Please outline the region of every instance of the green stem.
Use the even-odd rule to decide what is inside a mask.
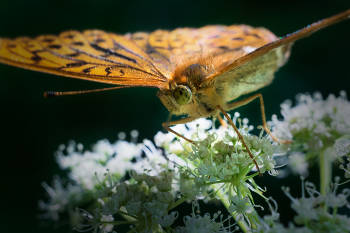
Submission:
[[[330,162],[327,155],[329,154],[325,153],[328,150],[322,150],[319,155],[320,159],[319,165],[320,167],[320,185],[321,193],[322,195],[326,195],[328,190],[329,185],[331,181],[332,173],[332,162]],[[326,205],[325,207],[325,211],[327,211]]]
[[[227,209],[229,208],[230,204],[228,197],[228,196],[223,193],[222,189],[219,189],[217,192],[217,198],[218,196],[226,208]],[[240,221],[238,224],[243,232],[246,233],[249,228],[249,227],[245,221]],[[235,219],[236,220],[235,216],[233,216]]]
[[[260,174],[258,172],[253,174],[249,176],[248,176],[243,179],[244,181],[249,180],[249,179],[254,177]]]
[[[140,219],[136,216],[131,216],[127,213],[121,210],[119,210],[118,213],[122,215],[125,215],[132,218],[139,220]]]
[[[177,200],[174,204],[167,209],[167,211],[168,211],[183,203],[183,202],[187,200],[187,198],[185,197],[181,197],[181,198]]]
[[[250,222],[251,226],[252,229],[256,229],[257,227],[256,223],[260,224],[260,223],[257,212],[255,210],[255,209],[251,212],[253,213],[247,214],[247,216]]]
[[[332,173],[332,164],[329,160],[327,154],[324,149],[320,153],[320,180],[321,194],[326,196],[327,190],[331,181]]]
[[[202,185],[209,185],[223,183],[227,183],[232,181],[230,180],[219,180],[221,181],[211,182],[205,183]]]

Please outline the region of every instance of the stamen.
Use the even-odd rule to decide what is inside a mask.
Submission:
[[[121,140],[125,140],[126,136],[125,132],[119,132],[118,135],[118,139]]]
[[[133,130],[130,132],[131,138],[131,142],[135,144],[137,143],[138,135],[139,137],[139,132],[137,130]]]

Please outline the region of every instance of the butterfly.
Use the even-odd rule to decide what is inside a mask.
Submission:
[[[250,102],[256,98],[260,99],[263,128],[266,124],[263,100],[260,93],[239,101],[231,102],[242,95],[250,93],[270,84],[274,77],[274,73],[288,61],[292,44],[297,40],[310,35],[320,29],[349,18],[350,10],[331,17],[317,22],[284,37],[279,38],[267,29],[261,28],[255,28],[245,25],[219,26],[206,26],[198,29],[188,28],[180,28],[172,31],[158,30],[150,33],[140,32],[120,35],[99,30],[73,31],[66,31],[58,35],[43,35],[36,38],[21,37],[14,39],[0,38],[0,62],[19,67],[58,75],[116,85],[102,90],[138,87],[147,87],[159,89],[157,96],[172,115],[187,115],[187,117],[162,124],[165,129],[181,137],[184,137],[173,130],[168,126],[187,123],[202,117],[218,116],[221,111],[236,131],[240,135],[226,112]],[[100,91],[100,89],[91,91],[63,92],[45,92],[46,97]],[[241,138],[249,153],[249,149]],[[192,143],[190,139],[184,138]]]

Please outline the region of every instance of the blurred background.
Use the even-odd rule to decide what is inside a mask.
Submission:
[[[1,232],[53,232],[52,228],[43,228],[39,226],[37,218],[38,212],[37,201],[45,198],[45,192],[41,185],[42,180],[50,183],[54,174],[65,175],[58,167],[53,156],[59,145],[71,139],[84,144],[86,149],[98,140],[105,138],[112,142],[118,139],[117,134],[122,131],[127,133],[136,128],[139,132],[139,143],[145,138],[153,140],[153,136],[162,129],[161,123],[167,120],[168,112],[156,96],[156,89],[137,88],[47,99],[42,96],[44,91],[64,91],[98,89],[108,85],[45,74],[21,69],[0,64],[0,81],[1,159],[1,207],[0,226]],[[2,1],[0,12],[0,37],[37,36],[43,34],[56,34],[69,29],[98,29],[122,34],[139,31],[152,31],[158,29],[174,29],[180,27],[199,27],[211,24],[245,24],[257,27],[265,27],[279,36],[283,36],[316,21],[350,9],[350,0],[290,1],[232,1],[190,1],[180,0],[167,2],[152,0],[147,1],[105,0],[98,1],[84,0],[18,0],[16,1]],[[280,104],[287,99],[295,100],[295,94],[300,93],[320,91],[325,98],[331,93],[339,96],[339,91],[344,90],[350,94],[350,19],[316,33],[310,37],[297,42],[293,46],[290,61],[276,73],[274,83],[260,90],[264,98],[267,119],[271,119],[271,114],[277,114],[280,118]],[[293,220],[294,212],[289,208],[290,202],[279,188],[283,185],[291,187],[293,196],[301,196],[299,176],[280,179],[266,175],[262,178],[257,178],[258,184],[267,188],[266,196],[272,196],[278,201],[281,220],[285,224]],[[259,101],[254,102],[238,109],[242,117],[247,117],[254,126],[261,124]],[[311,169],[311,180],[318,185],[318,167]],[[62,226],[54,232],[69,232],[70,228]],[[261,199],[255,199],[259,203],[266,203]],[[185,204],[182,208],[190,210]],[[342,177],[344,172],[338,172]]]

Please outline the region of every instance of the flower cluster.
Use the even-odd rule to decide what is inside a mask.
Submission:
[[[294,218],[294,224],[291,222],[287,228],[278,222],[280,214],[277,211],[277,203],[271,198],[267,200],[272,214],[264,217],[264,221],[255,229],[251,229],[252,232],[262,232],[267,233],[278,232],[285,233],[298,232],[302,233],[321,232],[350,232],[350,218],[345,215],[341,215],[337,213],[338,209],[344,207],[349,204],[348,199],[350,195],[350,189],[345,189],[339,194],[337,194],[338,184],[340,178],[336,176],[335,181],[336,182],[331,184],[332,189],[328,191],[326,195],[322,195],[316,190],[316,186],[310,182],[304,182],[304,178],[302,176],[302,198],[295,198],[291,196],[289,187],[282,187],[282,189],[292,202],[291,207],[297,214]],[[273,208],[269,202],[271,199],[275,205]],[[328,208],[332,208],[332,214],[328,213]],[[306,198],[305,190],[310,195]],[[296,227],[296,224],[302,227]]]
[[[141,146],[131,142],[120,140],[112,144],[107,140],[100,140],[93,146],[91,151],[85,151],[82,144],[77,144],[73,141],[69,142],[68,146],[60,145],[58,150],[55,154],[56,160],[61,169],[68,169],[69,173],[69,181],[62,180],[58,177],[54,178],[52,187],[43,181],[43,186],[48,195],[48,202],[39,201],[39,209],[45,212],[39,218],[58,222],[60,213],[68,212],[70,219],[70,225],[79,227],[81,220],[74,207],[80,206],[84,203],[94,202],[93,193],[103,185],[96,180],[95,173],[101,176],[105,173],[106,169],[110,169],[114,179],[119,180],[125,176],[127,171],[137,164],[144,164],[143,160],[141,157],[142,150]],[[137,136],[134,131],[132,141]],[[124,134],[120,134],[121,139],[125,138]],[[132,159],[136,159],[136,163],[131,162]],[[101,182],[107,182],[106,179]],[[64,153],[66,150],[66,156]]]
[[[64,185],[61,179],[57,176],[55,176],[53,182],[53,187],[49,186],[46,182],[43,182],[42,185],[46,191],[49,197],[49,200],[46,204],[43,200],[39,200],[39,209],[46,212],[40,215],[40,219],[47,219],[55,221],[59,221],[59,214],[65,212],[70,212],[71,218],[74,221],[71,221],[71,225],[74,225],[80,221],[74,217],[76,216],[75,211],[75,206],[79,204],[83,199],[89,199],[92,193],[86,192],[83,188],[78,185],[74,185],[69,183],[66,185]]]
[[[238,224],[243,231],[258,232],[350,232],[350,217],[338,214],[339,209],[349,204],[350,189],[344,189],[341,194],[337,194],[340,178],[336,178],[330,190],[322,174],[331,177],[331,170],[327,170],[334,158],[339,158],[343,164],[339,167],[344,170],[346,179],[350,177],[350,119],[350,105],[343,92],[341,97],[330,96],[324,101],[318,93],[312,97],[300,94],[298,105],[293,108],[286,103],[282,105],[285,121],[279,121],[273,117],[274,136],[283,140],[294,140],[291,147],[292,157],[288,158],[290,166],[300,173],[306,174],[309,160],[317,156],[324,162],[321,167],[321,193],[317,192],[314,184],[302,181],[302,198],[294,198],[286,187],[282,189],[292,202],[291,208],[297,213],[293,222],[286,227],[279,223],[280,215],[277,211],[277,202],[271,198],[265,198],[264,191],[255,182],[255,176],[262,174],[278,175],[276,163],[276,154],[285,150],[284,146],[270,140],[261,126],[257,127],[262,130],[258,136],[251,134],[252,126],[248,126],[248,119],[239,120],[239,114],[235,113],[232,120],[237,123],[238,133],[224,120],[219,128],[215,128],[215,121],[202,119],[183,125],[172,127],[175,131],[192,140],[192,144],[170,133],[165,134],[160,132],[155,136],[155,145],[150,141],[145,139],[142,143],[136,144],[137,133],[133,132],[132,142],[124,142],[125,134],[120,134],[120,140],[112,144],[106,140],[98,141],[91,151],[83,151],[83,145],[72,142],[66,147],[62,145],[56,153],[56,159],[61,168],[69,171],[69,182],[64,182],[56,176],[52,187],[43,182],[43,186],[49,195],[48,202],[39,201],[39,207],[45,211],[43,218],[58,221],[61,213],[69,212],[70,222],[78,232],[115,233],[116,227],[123,224],[131,227],[128,233],[226,233],[238,231]],[[230,215],[224,220],[221,212],[200,215],[195,211],[201,198],[205,202],[220,199]],[[183,217],[184,226],[173,226],[180,214],[173,209],[184,202],[192,200],[192,213]],[[263,208],[253,198],[253,192],[267,201],[271,214],[260,218],[254,208]],[[89,225],[82,225],[82,219],[88,221]],[[87,210],[73,208],[83,206]],[[344,167],[344,157],[348,163]],[[117,222],[122,216],[125,220]],[[332,209],[332,215],[327,211]]]
[[[239,130],[255,159],[251,159],[246,148],[232,129],[228,129],[222,126],[218,129],[209,129],[212,125],[211,121],[201,119],[195,122],[183,126],[182,133],[196,140],[196,145],[192,145],[184,141],[174,140],[174,135],[158,133],[155,138],[158,145],[162,146],[169,145],[165,151],[167,159],[162,155],[162,150],[158,149],[148,140],[138,145],[122,141],[112,144],[105,140],[98,142],[93,148],[92,152],[87,151],[83,152],[82,145],[75,145],[72,141],[66,150],[68,155],[63,155],[63,145],[59,150],[56,157],[62,168],[71,168],[70,177],[84,190],[94,192],[94,196],[103,205],[91,215],[83,210],[83,217],[89,220],[94,231],[112,232],[113,225],[128,224],[134,226],[133,231],[139,232],[143,231],[148,232],[170,227],[178,216],[177,212],[168,212],[173,208],[185,201],[200,198],[210,199],[220,192],[223,199],[227,199],[229,211],[239,220],[246,218],[254,212],[252,208],[258,206],[251,203],[251,190],[262,195],[261,191],[252,178],[260,173],[256,172],[250,176],[246,175],[255,168],[254,160],[262,173],[269,171],[270,175],[278,173],[274,170],[275,163],[273,156],[276,145],[271,143],[262,131],[259,137],[249,134],[248,119],[243,120],[243,125]],[[226,228],[207,223],[207,214],[203,217],[194,215],[185,219],[185,227],[176,229],[186,233],[194,223],[207,226],[198,229],[212,229],[207,232],[216,232],[216,228],[220,228],[222,232],[226,232]],[[86,181],[92,171],[82,171],[83,166],[93,163],[96,167],[93,180]],[[130,220],[122,223],[117,223],[107,219],[112,219],[115,214],[119,214]],[[118,182],[128,169],[130,180],[122,182]],[[108,168],[101,181],[101,168]],[[119,161],[120,165],[112,167],[107,166],[113,162]],[[177,192],[181,192],[180,199],[173,199]],[[240,115],[235,113],[234,121]],[[142,150],[145,156],[140,155]],[[215,215],[214,220],[219,216]],[[134,162],[129,161],[134,158]]]
[[[335,146],[337,150],[339,156],[344,157],[345,157],[348,163],[345,168],[343,164],[340,165],[340,169],[343,169],[345,172],[344,176],[346,177],[344,178],[350,178],[350,134],[348,135],[346,135],[336,140],[336,144]]]
[[[192,203],[192,212],[191,216],[184,216],[183,220],[185,225],[186,226],[178,227],[176,228],[173,233],[221,233],[234,232],[239,230],[239,227],[237,226],[231,232],[231,228],[237,224],[238,223],[231,224],[230,219],[231,221],[231,216],[228,216],[224,221],[223,219],[223,215],[219,212],[214,214],[212,219],[208,213],[203,216],[197,215],[195,213],[195,207],[199,207],[199,206],[198,202],[194,201]],[[226,227],[224,226],[224,222],[225,222],[228,221],[228,226]],[[220,221],[215,221],[220,215]],[[239,218],[238,221],[240,220]]]
[[[61,145],[56,153],[56,160],[62,169],[70,169],[70,178],[83,188],[89,190],[95,190],[97,184],[95,177],[94,178],[96,171],[99,176],[104,174],[108,168],[118,180],[125,176],[126,172],[131,169],[133,165],[131,161],[134,158],[140,158],[142,151],[139,145],[125,141],[119,140],[112,145],[108,140],[99,140],[93,147],[91,151],[83,151],[83,144],[77,144],[73,141],[69,142],[68,146]],[[64,150],[66,150],[66,155],[64,154]]]
[[[323,100],[322,95],[317,92],[312,96],[305,94],[301,94],[297,95],[297,102],[295,107],[292,107],[292,104],[290,100],[285,101],[281,106],[281,113],[284,117],[284,121],[279,121],[276,115],[272,115],[272,121],[268,123],[272,125],[272,131],[275,137],[282,140],[292,141],[292,151],[298,153],[299,159],[302,151],[307,156],[301,163],[305,161],[318,156],[322,153],[325,153],[328,161],[333,161],[338,158],[337,153],[334,147],[336,139],[346,135],[350,134],[350,103],[346,98],[346,91],[341,91],[338,98],[331,94],[326,100]],[[292,168],[300,168],[297,166],[292,166]]]
[[[163,171],[157,176],[151,176],[145,173],[139,174],[135,171],[131,170],[130,175],[134,181],[133,184],[126,182],[113,182],[109,170],[105,175],[108,181],[107,185],[101,184],[102,189],[95,192],[95,198],[98,198],[102,204],[102,208],[95,210],[95,219],[99,219],[95,225],[91,219],[91,224],[95,232],[96,232],[105,221],[102,221],[101,216],[112,216],[117,213],[124,215],[133,220],[124,222],[123,224],[133,224],[138,226],[133,229],[137,232],[144,230],[148,232],[156,231],[162,227],[168,227],[173,224],[174,220],[178,217],[178,212],[173,212],[169,213],[168,210],[171,209],[174,204],[174,198],[170,192],[172,189],[172,172]]]
[[[276,175],[279,173],[274,169],[276,163],[273,157],[278,143],[271,143],[267,136],[263,136],[264,130],[260,126],[261,132],[259,136],[249,134],[248,120],[244,118],[242,127],[240,119],[237,118],[240,114],[235,114],[234,122],[236,118],[241,126],[239,131],[254,158],[251,158],[246,148],[240,140],[238,135],[231,129],[227,129],[227,124],[218,128],[205,131],[197,122],[197,129],[191,139],[196,142],[189,147],[183,146],[182,150],[176,150],[177,155],[188,163],[184,166],[179,166],[180,180],[180,192],[185,198],[192,199],[198,198],[202,195],[207,196],[216,195],[219,191],[222,198],[226,199],[228,209],[236,218],[245,218],[249,223],[249,215],[256,215],[252,207],[261,207],[253,204],[251,191],[255,192],[262,196],[262,191],[252,178],[260,173],[258,171],[248,177],[248,172],[255,171],[256,162],[261,173],[267,172],[272,175]],[[189,127],[189,131],[194,131],[194,129]],[[211,124],[205,124],[207,128]],[[171,145],[177,141],[169,143]]]
[[[93,230],[94,233],[107,233],[109,232],[116,233],[113,229],[114,225],[108,223],[113,223],[114,219],[112,215],[102,215],[100,214],[100,210],[98,208],[94,210],[94,215],[93,215],[88,212],[84,210],[80,209],[77,208],[77,211],[81,211],[81,216],[89,222],[90,222],[89,228],[87,229],[81,230],[76,227],[73,229],[79,232],[87,232]]]

